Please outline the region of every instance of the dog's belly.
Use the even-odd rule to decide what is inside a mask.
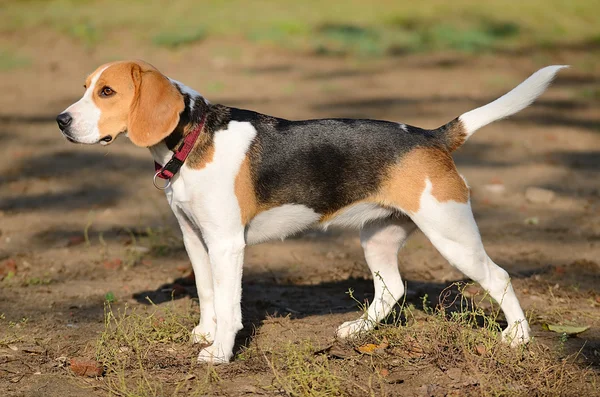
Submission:
[[[358,203],[347,207],[337,212],[334,216],[329,218],[322,223],[322,227],[326,228],[330,226],[339,226],[347,228],[362,228],[366,223],[380,219],[390,217],[393,213],[393,211],[387,208],[382,207],[374,203]]]
[[[304,230],[314,224],[320,219],[321,215],[309,208],[303,205],[289,204],[267,210],[257,215],[249,224],[246,229],[246,243],[250,245],[274,239],[282,239],[293,234]]]
[[[251,245],[275,239],[282,239],[316,225],[326,228],[330,226],[339,226],[349,228],[361,228],[367,223],[378,219],[387,218],[393,214],[392,210],[370,203],[359,203],[343,209],[320,223],[322,215],[303,205],[289,204],[274,208],[259,214],[250,222],[246,229],[246,244]]]

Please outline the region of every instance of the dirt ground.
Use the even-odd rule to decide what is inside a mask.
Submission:
[[[152,186],[153,165],[149,153],[122,138],[109,147],[72,145],[62,138],[54,121],[56,115],[81,96],[84,77],[102,62],[122,58],[142,58],[156,65],[166,74],[197,89],[211,101],[293,119],[328,117],[380,118],[433,128],[504,93],[541,66],[560,62],[576,66],[560,73],[554,85],[530,108],[511,118],[482,129],[455,156],[456,164],[471,186],[474,211],[489,255],[512,275],[517,296],[532,319],[533,336],[552,349],[565,348],[565,354],[577,352],[580,368],[600,371],[600,100],[596,94],[600,88],[600,68],[588,49],[571,48],[465,57],[459,54],[410,55],[372,61],[288,54],[284,51],[214,39],[176,52],[146,48],[128,42],[108,43],[88,52],[62,36],[43,31],[26,47],[34,63],[27,68],[0,72],[0,279],[0,394],[7,396],[79,396],[106,395],[101,379],[83,382],[63,367],[64,358],[91,357],[104,327],[104,301],[114,300],[113,309],[148,307],[147,296],[159,306],[171,305],[196,311],[194,288],[185,277],[191,269],[178,236],[176,223],[161,192]],[[372,297],[372,286],[355,231],[316,231],[284,241],[248,247],[244,278],[244,329],[239,338],[238,353],[249,347],[311,340],[317,348],[329,345],[338,325],[359,315],[357,304],[346,293],[350,287],[359,301]],[[444,261],[422,234],[416,233],[400,254],[400,269],[408,287],[407,301],[418,304],[425,293],[434,304],[443,289],[463,276]],[[239,358],[226,369],[216,368],[221,381],[214,394],[226,395],[279,394],[267,388],[273,377],[266,367],[254,368]],[[382,395],[434,395],[427,387],[433,367],[414,372],[412,380],[379,388]],[[590,326],[572,339],[543,329],[544,323]],[[525,193],[528,187],[542,187],[556,193],[551,202],[530,202]],[[180,373],[183,368],[171,365],[163,375]],[[198,350],[188,344],[179,347]]]

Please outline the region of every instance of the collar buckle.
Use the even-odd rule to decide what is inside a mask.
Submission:
[[[153,181],[154,186],[159,190],[165,190],[171,186],[171,178],[167,177],[162,174],[162,170],[163,169],[159,170],[154,174]],[[165,185],[162,186],[157,183],[157,177],[159,177],[167,181]]]
[[[203,116],[200,122],[195,129],[186,136],[182,145],[174,153],[170,160],[163,166],[155,161],[155,172],[153,179],[153,183],[156,188],[160,190],[165,190],[171,186],[171,180],[178,172],[191,152],[203,128],[205,121],[205,116]],[[157,178],[167,180],[166,184],[162,186],[157,183]]]

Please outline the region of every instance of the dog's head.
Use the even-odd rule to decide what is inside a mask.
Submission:
[[[148,147],[157,144],[172,132],[178,124],[180,115],[185,106],[183,95],[170,80],[151,65],[140,61],[122,61],[102,65],[87,78],[84,85],[85,91],[82,98],[56,117],[57,122],[64,136],[71,142],[90,144],[100,143],[109,144],[121,133],[126,132],[133,143],[139,146]]]

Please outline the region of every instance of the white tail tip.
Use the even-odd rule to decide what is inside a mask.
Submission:
[[[507,117],[520,111],[535,101],[547,88],[559,70],[570,67],[567,65],[554,65],[540,69],[507,94],[486,105],[463,114],[459,118],[462,123],[466,133],[467,138],[480,128],[497,120]]]

